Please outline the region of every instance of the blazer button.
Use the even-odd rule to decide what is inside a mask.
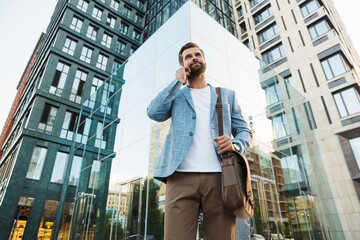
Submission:
[[[193,136],[193,132],[189,132],[189,136]]]
[[[193,114],[192,119],[196,119],[196,116],[194,115]]]

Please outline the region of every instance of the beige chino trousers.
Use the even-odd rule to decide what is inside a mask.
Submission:
[[[190,173],[176,172],[167,179],[165,206],[165,217],[164,240],[195,240],[197,231],[198,219],[200,209],[202,209],[203,215],[203,228],[205,240],[236,240],[236,227],[235,218],[223,205],[221,189],[221,173]]]

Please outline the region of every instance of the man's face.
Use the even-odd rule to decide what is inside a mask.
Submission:
[[[206,68],[206,63],[203,55],[199,48],[193,47],[195,48],[191,48],[184,50],[184,52],[182,54],[183,59],[184,67],[189,67],[191,71],[190,73],[190,77],[197,76],[205,72]]]

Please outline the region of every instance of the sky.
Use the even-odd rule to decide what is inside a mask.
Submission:
[[[2,85],[0,89],[0,128],[2,129],[17,91],[16,88],[22,75],[33,50],[40,36],[41,32],[45,32],[56,4],[58,0],[12,0],[10,1],[0,1],[0,27],[1,31],[0,46],[0,78]],[[347,31],[358,53],[360,53],[360,31],[358,31],[358,22],[354,20],[357,15],[360,4],[360,0],[333,0],[334,4]]]

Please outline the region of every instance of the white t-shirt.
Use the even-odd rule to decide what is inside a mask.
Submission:
[[[210,122],[211,102],[211,98],[210,87],[208,86],[201,89],[190,89],[190,90],[194,105],[196,114],[196,123],[195,130],[192,143],[186,156],[176,171],[183,172],[222,172],[221,167],[218,159],[216,153],[213,143],[213,138],[211,132]]]

